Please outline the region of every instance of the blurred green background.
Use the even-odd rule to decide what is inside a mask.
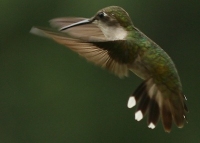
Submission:
[[[186,143],[195,143],[200,142],[200,108],[199,104],[200,96],[200,75],[200,50],[199,45],[200,39],[200,0],[195,0],[191,1],[181,0],[173,1],[175,0],[161,1],[153,0],[149,1],[143,0],[108,0],[103,0],[99,1],[91,0],[84,1],[72,0],[42,0],[38,1],[28,0],[1,0],[0,5],[0,115],[0,143],[90,143],[150,143],[175,143],[179,142]],[[170,134],[164,132],[160,122],[155,130],[148,129],[146,123],[146,118],[139,122],[134,120],[134,114],[135,108],[130,110],[126,105],[129,96],[142,81],[131,72],[129,78],[120,79],[107,71],[95,66],[65,47],[50,40],[32,35],[29,32],[32,26],[48,26],[48,21],[53,18],[66,16],[91,17],[100,9],[111,5],[117,5],[123,7],[130,15],[136,27],[137,27],[157,43],[171,56],[175,63],[179,72],[182,82],[184,92],[188,99],[187,104],[190,111],[188,118],[189,123],[185,125],[184,129],[179,129],[174,126]]]

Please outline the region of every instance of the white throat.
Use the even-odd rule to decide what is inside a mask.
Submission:
[[[104,24],[106,23],[100,22],[97,24],[99,28],[100,28],[104,35],[108,40],[121,40],[125,39],[127,35],[127,31],[122,27],[120,25],[118,26],[109,26]]]

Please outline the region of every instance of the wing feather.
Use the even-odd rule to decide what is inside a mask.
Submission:
[[[52,39],[58,43],[64,45],[69,48],[73,51],[77,52],[80,55],[86,58],[87,60],[92,62],[95,63],[95,64],[107,69],[116,75],[120,77],[128,76],[128,63],[123,62],[119,62],[119,59],[114,59],[110,54],[111,47],[106,47],[104,43],[106,42],[110,42],[111,41],[106,41],[98,40],[97,38],[97,41],[101,41],[100,43],[98,42],[97,46],[95,43],[97,43],[95,41],[91,42],[88,42],[88,36],[85,38],[79,35],[79,37],[76,37],[74,33],[73,34],[66,32],[65,33],[63,32],[55,31],[50,29],[42,28],[38,28],[34,27],[31,29],[31,33],[38,35],[41,35]],[[112,44],[109,44],[109,46],[112,46]],[[89,36],[90,40],[92,39]]]
[[[91,36],[101,38],[105,38],[103,33],[102,32],[99,27],[98,28],[95,24],[91,23],[89,23],[85,25],[76,26],[78,27],[73,27],[63,31],[61,32],[69,32],[74,35],[78,36],[91,37]],[[78,22],[87,19],[85,18],[69,17],[67,18],[57,18],[50,20],[50,25],[55,28],[59,29],[67,25],[71,25],[70,24]]]

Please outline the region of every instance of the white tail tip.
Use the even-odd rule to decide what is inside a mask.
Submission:
[[[131,108],[135,106],[136,105],[136,101],[134,96],[130,96],[127,104],[128,108]]]
[[[149,128],[154,129],[155,127],[155,125],[151,122],[148,126]]]
[[[142,114],[141,110],[140,110],[136,112],[135,115],[135,120],[139,121],[143,118],[143,114]]]

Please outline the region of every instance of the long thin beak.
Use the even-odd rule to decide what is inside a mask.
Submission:
[[[73,27],[86,24],[93,22],[93,19],[84,19],[84,20],[71,24],[63,27],[58,30],[61,31],[71,28],[72,27]]]

